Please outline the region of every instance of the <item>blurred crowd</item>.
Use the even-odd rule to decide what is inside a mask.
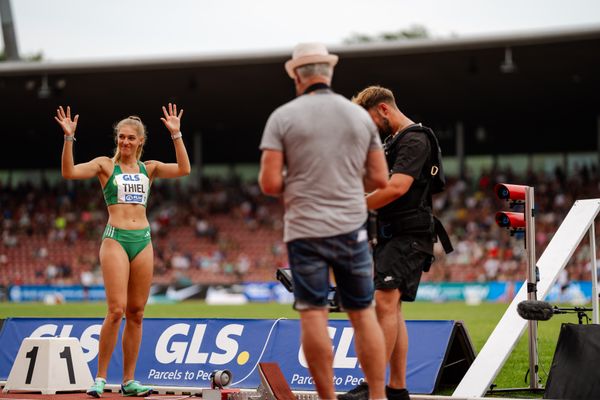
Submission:
[[[286,265],[286,249],[281,240],[283,207],[280,199],[263,196],[256,183],[247,183],[235,178],[221,179],[212,178],[203,180],[197,187],[156,183],[152,188],[148,209],[155,255],[155,283],[183,285],[192,283],[227,284],[248,281],[271,281],[275,279],[275,268]],[[508,210],[508,204],[496,198],[493,189],[497,182],[531,185],[535,190],[536,230],[535,238],[537,258],[541,255],[576,199],[600,198],[600,178],[598,168],[582,167],[568,175],[558,168],[552,174],[534,173],[518,176],[508,170],[492,170],[475,177],[451,178],[446,191],[434,197],[434,208],[450,234],[455,251],[447,256],[436,244],[436,261],[429,272],[424,275],[424,281],[456,281],[461,282],[512,281],[525,279],[527,257],[522,234],[511,235],[507,230],[497,227],[494,218],[497,210]],[[88,286],[102,283],[98,254],[101,236],[107,220],[107,213],[98,182],[64,182],[57,185],[42,184],[36,185],[0,186],[0,285],[21,284],[80,284]],[[584,240],[574,254],[562,279],[585,280],[590,276],[590,254],[588,241]]]
[[[249,280],[273,280],[275,267],[285,265],[285,248],[282,242],[282,209],[277,199],[262,196],[256,183],[243,183],[236,179],[208,179],[203,181],[200,189],[158,183],[152,186],[148,212],[152,233],[155,258],[155,282],[184,285],[191,282],[214,283],[231,283]],[[13,188],[0,187],[0,225],[2,229],[0,248],[0,285],[19,284],[83,284],[87,286],[102,283],[98,252],[101,238],[108,216],[98,182],[76,182],[70,181],[55,186],[23,184]]]
[[[509,183],[532,186],[535,194],[535,237],[536,259],[540,257],[565,217],[576,200],[592,198],[600,198],[600,176],[597,167],[582,166],[569,175],[558,167],[551,174],[530,172],[524,175],[515,175],[510,169],[485,172],[479,176],[451,180],[447,191],[434,197],[434,207],[451,236],[455,251],[447,255],[436,245],[436,262],[429,273],[424,275],[425,281],[462,281],[466,282],[505,281],[521,281],[526,279],[527,263],[527,255],[523,233],[512,234],[506,229],[498,227],[495,222],[495,213],[501,210],[510,211],[509,202],[497,198],[494,188],[497,183]],[[589,243],[587,239],[582,241],[567,265],[566,274],[568,280],[589,280],[591,268]],[[515,212],[523,209],[516,208]]]

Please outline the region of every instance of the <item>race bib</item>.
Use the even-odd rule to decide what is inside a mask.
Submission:
[[[139,204],[146,205],[149,188],[149,180],[147,176],[138,172],[137,174],[120,174],[115,177],[117,188],[117,199],[119,204]]]

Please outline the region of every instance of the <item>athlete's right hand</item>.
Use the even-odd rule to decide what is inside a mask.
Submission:
[[[54,117],[59,124],[63,130],[65,135],[70,136],[74,136],[76,128],[79,115],[75,115],[74,119],[71,119],[71,113],[70,106],[67,106],[66,115],[62,105],[57,110],[57,116]]]

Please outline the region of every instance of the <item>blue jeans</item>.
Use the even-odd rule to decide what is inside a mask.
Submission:
[[[291,241],[287,243],[288,257],[293,279],[293,290],[295,299],[294,308],[300,311],[308,309],[323,308],[328,306],[328,296],[330,292],[330,280],[329,266],[332,269],[337,287],[337,291],[342,308],[346,310],[360,310],[372,306],[374,289],[372,256],[369,249],[366,229],[362,227],[349,233],[323,238],[304,238]]]

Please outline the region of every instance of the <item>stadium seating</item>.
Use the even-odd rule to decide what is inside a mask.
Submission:
[[[177,282],[225,284],[246,281],[273,281],[275,269],[287,263],[286,249],[282,241],[282,220],[283,210],[280,200],[262,196],[255,183],[245,184],[238,181],[211,180],[203,183],[203,191],[189,187],[184,197],[182,187],[154,184],[148,209],[155,254],[155,282],[167,284]],[[0,238],[0,285],[22,284],[80,284],[83,271],[92,271],[96,283],[102,283],[98,255],[101,235],[107,219],[107,213],[97,186],[85,183],[71,182],[52,187],[46,184],[35,186],[28,184],[11,188],[4,186],[0,192],[2,234]],[[448,190],[434,198],[434,208],[448,229],[455,248],[453,253],[445,255],[438,244],[435,248],[436,261],[430,271],[422,276],[424,281],[448,281],[465,282],[499,280],[524,280],[526,259],[522,241],[499,229],[493,221],[494,211],[503,207],[491,192],[494,184],[508,175],[497,171],[485,174],[477,179],[450,179]],[[526,177],[513,177],[514,182],[533,185],[536,190],[536,249],[539,256],[573,203],[578,198],[600,197],[599,173],[593,169],[579,172],[568,178],[561,174],[551,176],[530,174]],[[570,279],[589,280],[589,250],[585,244],[580,246],[568,267]]]

